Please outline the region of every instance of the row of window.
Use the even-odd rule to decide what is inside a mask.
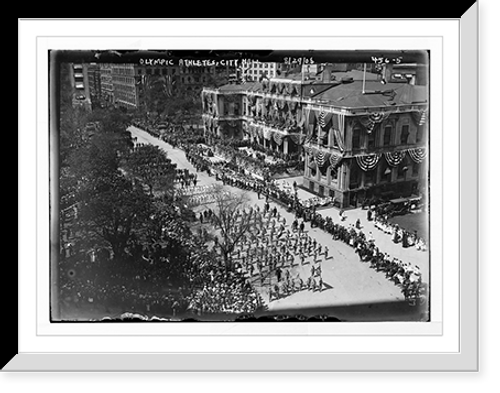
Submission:
[[[114,88],[116,91],[131,92],[135,93],[136,91],[136,90],[135,86],[131,85],[124,85],[116,84],[115,83]]]
[[[377,147],[382,147],[394,145],[405,145],[409,144],[410,130],[409,124],[405,124],[401,126],[401,131],[399,137],[399,141],[395,140],[393,144],[394,135],[393,137],[394,128],[389,125],[382,128],[376,128],[370,133],[366,133],[366,148],[369,149]],[[352,137],[352,149],[359,149],[365,147],[362,145],[363,141],[362,135],[366,132],[359,127],[354,127]],[[419,143],[422,141],[423,137],[424,126],[419,126],[417,129],[415,139],[415,143]],[[378,135],[381,131],[382,136]]]
[[[364,173],[364,187],[374,186],[377,181],[377,169],[365,172],[354,166],[351,169],[349,187],[350,189],[354,189],[360,187],[362,182],[362,173]],[[414,163],[402,162],[395,170],[396,173],[395,178],[396,181],[402,181],[410,178],[416,178],[420,176],[421,164],[413,162]],[[393,181],[393,173],[394,169],[390,167],[385,163],[382,163],[380,169],[379,168],[380,174],[379,183],[387,183]]]
[[[269,77],[274,77],[275,75],[274,71],[268,71],[252,70],[248,70],[250,71],[246,71],[246,75],[253,75],[255,76],[263,74]]]
[[[276,67],[276,64],[274,63],[267,63],[253,62],[251,66],[251,68],[264,68],[264,69]]]
[[[114,76],[113,78],[113,82],[116,83],[121,83],[131,85],[135,85],[135,79],[133,78],[118,76]]]
[[[133,76],[134,74],[134,69],[132,68],[113,68],[112,73],[115,75],[129,75]]]
[[[415,178],[419,177],[421,169],[421,164],[415,163],[401,163],[395,170],[386,164],[381,164],[380,168],[369,171],[363,171],[354,165],[351,169],[349,183],[349,189],[355,189],[360,187],[362,183],[366,187],[374,186],[377,182],[377,173],[379,170],[379,176],[378,183],[388,183],[393,181],[393,172],[395,171],[395,181],[403,181],[409,178]],[[308,176],[329,185],[329,184],[338,182],[339,168],[332,168],[328,166],[324,166],[324,167],[308,169]]]

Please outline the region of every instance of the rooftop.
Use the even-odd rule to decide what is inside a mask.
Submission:
[[[414,85],[403,83],[382,83],[378,80],[374,79],[377,74],[366,73],[366,78],[364,82],[362,77],[363,71],[359,80],[360,73],[355,70],[347,72],[341,72],[331,73],[336,78],[332,82],[326,83],[317,80],[311,81],[307,81],[302,84],[302,97],[305,99],[311,99],[324,104],[348,108],[377,107],[387,106],[419,104],[428,102],[428,90],[426,86]],[[229,84],[222,86],[218,89],[221,92],[239,92],[243,93],[248,91],[257,92],[262,92],[262,83],[258,82],[248,82],[241,84]],[[276,78],[271,83],[277,83]]]
[[[262,84],[258,82],[244,82],[246,83],[238,84],[227,84],[220,87],[217,89],[221,92],[226,92],[251,91],[260,90],[262,86]]]
[[[383,84],[377,81],[365,81],[365,92],[363,95],[363,81],[354,81],[352,82],[333,85],[329,89],[311,97],[316,100],[327,103],[344,107],[360,107],[381,106],[404,105],[428,102],[426,86],[419,86],[407,84],[395,83],[389,83]]]
[[[331,73],[332,77],[332,80],[336,80],[339,81],[344,78],[351,78],[356,81],[361,81],[364,79],[367,81],[376,81],[380,80],[381,76],[382,75],[374,73],[368,72],[365,73],[361,70],[349,70],[351,71],[341,72],[333,72]]]

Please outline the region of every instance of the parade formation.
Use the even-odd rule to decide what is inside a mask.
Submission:
[[[205,90],[196,101],[192,96],[178,108],[173,95],[162,96],[167,90],[150,84],[147,111],[123,111],[112,105],[81,116],[79,126],[68,125],[74,114],[63,105],[62,120],[60,194],[60,256],[58,290],[61,310],[68,319],[93,319],[135,315],[171,321],[187,319],[233,320],[243,315],[275,315],[283,312],[305,314],[317,310],[349,321],[361,304],[371,308],[389,304],[384,312],[370,320],[424,320],[428,317],[430,272],[427,194],[417,187],[426,150],[418,146],[403,151],[352,155],[348,160],[342,135],[346,120],[344,114],[311,106],[307,97],[299,97],[295,81],[262,81],[260,107],[249,83],[240,98],[234,98],[242,85],[224,85],[224,89]],[[369,142],[389,144],[385,136],[374,142],[373,129],[390,116],[374,114],[363,116],[359,124],[353,120],[349,133],[362,124]],[[405,133],[410,120],[422,127],[427,113],[423,111],[404,122]],[[162,115],[151,108],[160,109],[161,97],[177,110]],[[390,187],[391,180],[406,179],[410,165],[413,178]],[[342,80],[330,84],[352,89],[352,81]],[[377,192],[372,192],[374,178],[381,181]],[[192,108],[193,101],[203,108],[203,115]],[[241,98],[247,107],[243,111],[236,103]],[[302,98],[308,103],[298,115]],[[240,112],[244,120],[230,120]],[[219,92],[223,100],[216,105]]]
[[[238,224],[248,222],[250,217],[251,225],[231,255],[231,260],[238,272],[246,278],[246,283],[257,289],[264,299],[270,302],[290,296],[300,291],[321,292],[325,287],[322,276],[322,262],[333,258],[329,253],[328,245],[321,244],[304,231],[306,221],[312,228],[317,227],[331,235],[332,240],[342,242],[348,245],[356,252],[361,262],[369,264],[370,268],[378,272],[383,272],[386,278],[399,288],[405,299],[412,305],[426,300],[428,288],[422,280],[420,268],[384,253],[376,245],[371,234],[367,237],[361,229],[359,218],[355,225],[347,226],[342,224],[346,213],[339,209],[339,219],[337,223],[330,217],[324,217],[317,210],[318,205],[328,204],[328,198],[312,197],[301,202],[296,196],[296,184],[291,186],[285,181],[266,181],[250,175],[246,167],[229,165],[225,160],[214,163],[206,162],[205,172],[223,183],[242,190],[256,193],[266,201],[262,209],[257,206],[235,212],[236,216],[234,232],[239,232]],[[401,243],[402,247],[414,247],[418,250],[425,251],[426,246],[422,239],[413,233],[409,233],[398,226],[389,224],[385,215],[376,209],[366,208],[366,221],[373,221],[376,228],[390,235],[394,243]],[[187,196],[186,200],[193,206],[210,204],[214,199],[213,191],[215,186],[188,186],[178,188],[178,194]],[[203,153],[195,145],[181,144],[181,148],[186,151],[188,160],[195,166],[208,152]],[[198,220],[206,226],[213,223],[211,208],[201,211]],[[290,223],[278,212],[276,205],[284,207],[296,217]],[[198,300],[198,309],[206,310],[202,300]],[[270,200],[275,206],[271,208]]]

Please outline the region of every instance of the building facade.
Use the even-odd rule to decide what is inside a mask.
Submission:
[[[90,97],[92,104],[93,108],[101,106],[102,96],[101,81],[100,68],[98,64],[94,63],[90,63],[87,68],[88,79],[89,83],[89,89]]]
[[[134,64],[128,63],[117,63],[111,65],[111,73],[112,79],[114,103],[119,106],[129,109],[137,109],[139,104],[139,100],[136,76],[136,68]]]
[[[305,166],[303,186],[318,195],[335,197],[341,207],[357,207],[366,201],[375,199],[388,200],[426,193],[428,170],[427,159],[428,111],[427,88],[405,84],[385,84],[382,91],[380,82],[365,82],[363,87],[363,82],[350,82],[345,85],[336,86],[310,99],[304,109],[307,127],[307,137],[303,146],[305,153]]]
[[[89,111],[92,109],[90,91],[89,87],[88,66],[87,64],[75,63],[70,63],[70,76],[72,83],[72,107],[79,107]]]
[[[317,195],[334,197],[338,205],[345,208],[355,207],[372,198],[385,199],[407,197],[427,189],[428,94],[426,86],[417,86],[407,83],[381,83],[379,75],[360,72],[335,72],[323,67],[321,80],[307,80],[302,76],[290,76],[248,83],[227,85],[216,89],[203,89],[202,96],[204,129],[208,141],[235,139],[248,139],[263,146],[284,154],[301,154],[305,162],[302,186]]]
[[[112,64],[108,63],[100,63],[99,66],[101,82],[101,96],[102,102],[104,106],[110,106],[114,105],[114,96],[113,79],[113,75],[112,77],[113,71]]]
[[[249,82],[262,80],[262,78],[275,78],[278,74],[281,69],[281,64],[274,62],[261,62],[256,60],[252,60],[242,65],[241,75],[242,79]]]

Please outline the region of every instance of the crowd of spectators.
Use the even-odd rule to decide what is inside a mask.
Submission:
[[[426,296],[427,284],[422,282],[421,274],[418,267],[391,257],[379,250],[372,239],[367,239],[364,233],[358,228],[348,228],[341,224],[335,222],[329,217],[324,217],[316,211],[316,203],[309,206],[298,199],[295,190],[285,189],[280,188],[275,181],[271,180],[269,176],[256,177],[251,175],[247,169],[249,161],[235,151],[235,146],[240,147],[236,144],[231,152],[225,147],[232,156],[228,163],[213,163],[204,156],[196,146],[184,144],[184,148],[190,161],[196,163],[197,170],[205,170],[210,174],[227,184],[246,190],[252,190],[285,206],[299,218],[306,222],[310,221],[312,226],[317,227],[331,234],[334,240],[342,241],[354,248],[363,262],[370,263],[371,267],[379,271],[384,271],[387,277],[400,287],[405,296],[409,301],[414,302],[422,296]],[[413,245],[422,249],[427,249],[421,239],[411,236],[406,232],[395,231],[396,235],[394,239],[397,242],[401,241],[406,248]],[[369,210],[369,219],[381,220],[380,212]]]

